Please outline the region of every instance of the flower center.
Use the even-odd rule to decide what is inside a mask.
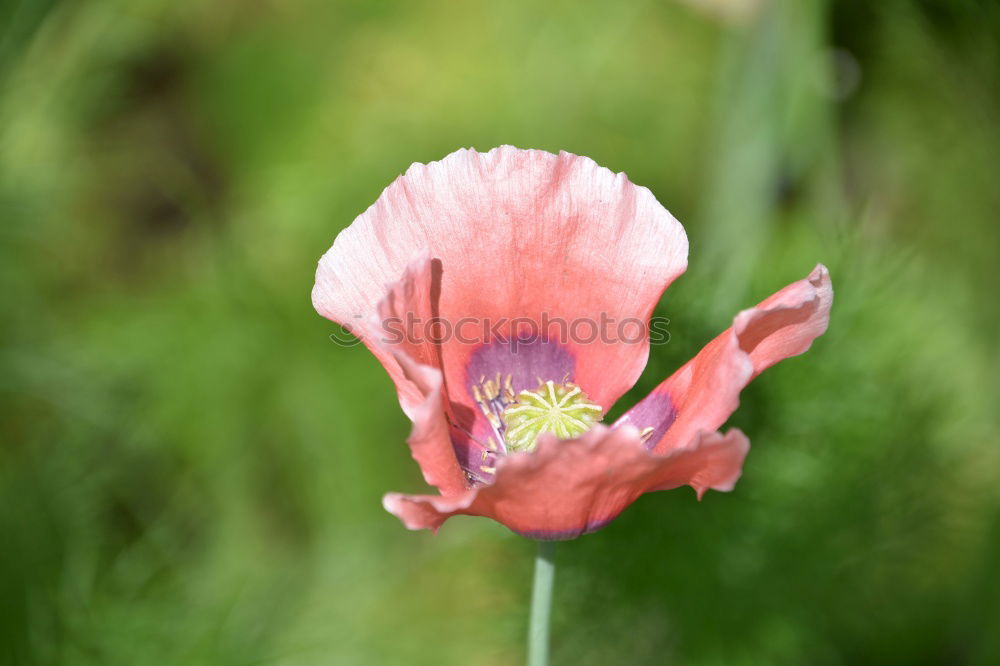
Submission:
[[[523,390],[516,396],[516,400],[504,409],[500,415],[503,426],[502,433],[508,452],[531,451],[536,447],[538,439],[543,433],[551,433],[562,439],[566,439],[578,436],[589,430],[601,417],[603,410],[601,406],[590,401],[580,387],[572,383],[557,384],[551,380],[541,383],[535,391]]]

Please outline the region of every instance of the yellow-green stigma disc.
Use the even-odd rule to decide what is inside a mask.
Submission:
[[[503,435],[508,452],[533,451],[541,434],[551,433],[562,439],[573,438],[586,432],[601,419],[603,410],[601,406],[589,401],[585,393],[574,383],[557,384],[552,381],[541,383],[535,391],[522,390],[514,402],[503,411],[502,418],[505,428]]]

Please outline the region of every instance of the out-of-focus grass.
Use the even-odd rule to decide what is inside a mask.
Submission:
[[[409,162],[436,159],[459,146],[514,145],[581,152],[649,187],[689,228],[692,272],[671,289],[660,310],[672,319],[672,343],[653,349],[649,369],[625,404],[651,387],[726,325],[731,314],[825,261],[838,291],[831,328],[808,355],[771,369],[748,390],[732,422],[749,432],[754,446],[738,489],[697,502],[687,490],[644,497],[607,530],[560,547],[554,637],[557,664],[993,663],[1000,657],[997,561],[1000,556],[1000,443],[997,436],[997,276],[998,12],[982,3],[903,2],[778,6],[765,26],[726,27],[681,5],[641,2],[605,5],[505,3],[178,3],[139,2],[9,4],[0,49],[0,270],[4,287],[0,477],[0,656],[16,664],[515,663],[521,658],[531,545],[483,520],[455,519],[436,537],[406,532],[379,507],[382,491],[423,487],[403,444],[407,426],[385,376],[363,350],[334,347],[308,301],[315,259]],[[848,53],[839,99],[824,74],[831,44]],[[862,77],[851,90],[851,61]]]

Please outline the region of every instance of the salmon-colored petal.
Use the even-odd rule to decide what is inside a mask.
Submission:
[[[442,390],[442,378],[440,370],[416,363],[404,354],[397,354],[396,359],[405,377],[423,395],[423,400],[411,408],[410,416],[414,422],[407,441],[413,457],[418,464],[427,483],[438,488],[443,495],[463,494],[468,488],[465,474],[455,453],[450,434],[450,425],[445,412]]]
[[[738,406],[740,392],[759,373],[783,359],[805,352],[814,339],[826,331],[833,295],[829,272],[819,264],[807,278],[788,285],[756,306],[737,314],[732,327],[708,344],[701,352],[619,419],[617,425],[631,425],[642,429],[654,428],[647,441],[652,451],[663,452],[685,446],[700,431],[714,430],[723,424]]]
[[[378,315],[361,321],[354,327],[368,347],[381,362],[394,382],[402,408],[415,424],[414,429],[419,428],[417,409],[428,412],[427,397],[430,392],[426,380],[422,386],[418,378],[433,371],[436,377],[434,390],[440,394],[439,408],[442,413],[433,415],[443,421],[434,433],[450,433],[453,451],[462,469],[479,482],[490,480],[498,451],[485,445],[489,435],[483,427],[478,428],[478,438],[471,434],[476,428],[460,428],[455,423],[471,423],[475,420],[461,404],[452,404],[441,370],[441,346],[438,340],[439,332],[432,330],[430,336],[412,335],[413,321],[434,321],[437,316],[440,279],[440,261],[434,259],[422,258],[412,262],[400,280],[391,286],[378,307]],[[530,364],[524,364],[523,370],[534,370]],[[530,354],[521,353],[519,359],[524,360]]]
[[[411,263],[398,281],[388,287],[374,314],[359,319],[352,329],[382,364],[395,384],[401,406],[409,417],[416,406],[423,403],[426,393],[409,378],[401,365],[400,357],[405,357],[420,365],[441,369],[439,348],[433,338],[417,337],[407,333],[410,319],[431,320],[435,316],[437,296],[436,282],[440,279],[440,262],[424,257]],[[442,394],[447,395],[446,386],[442,386]]]
[[[452,441],[445,388],[434,345],[430,342],[418,344],[403,339],[394,328],[383,328],[385,321],[395,321],[397,313],[411,312],[429,315],[433,310],[432,299],[434,292],[431,284],[435,275],[434,261],[424,258],[412,263],[399,281],[392,285],[378,307],[379,315],[360,320],[352,327],[384,366],[396,386],[401,405],[413,424],[407,441],[413,457],[418,464],[427,483],[438,488],[445,495],[461,493],[468,488],[466,477]],[[399,338],[395,345],[393,335]]]
[[[686,447],[657,456],[646,449],[637,430],[631,427],[615,428],[599,426],[576,439],[560,441],[553,437],[544,438],[535,453],[511,455],[500,463],[494,483],[451,497],[390,493],[382,500],[386,509],[401,519],[408,528],[437,530],[448,517],[460,514],[488,516],[522,535],[538,539],[570,539],[606,526],[643,493],[690,485],[701,495],[708,488],[724,491],[731,490],[739,476],[750,443],[740,431],[701,433]]]
[[[804,279],[791,284],[768,298],[755,308],[740,313],[733,324],[742,349],[749,355],[754,369],[754,377],[781,360],[806,352],[814,340],[827,330],[833,298],[833,291],[829,271],[821,263]]]
[[[547,376],[542,379],[571,380],[580,384],[593,401],[607,408],[636,381],[648,357],[648,335],[636,335],[637,327],[645,325],[664,288],[686,268],[687,240],[681,225],[645,189],[581,156],[502,147],[484,154],[464,149],[427,165],[415,164],[383,192],[377,202],[342,232],[319,263],[312,301],[321,315],[353,327],[375,312],[388,284],[396,282],[417,256],[429,256],[441,270],[429,301],[452,335],[438,349],[454,418],[471,433],[478,410],[471,393],[473,383],[516,364],[505,346],[528,328],[545,338],[536,364],[552,372],[563,370],[568,377]],[[373,328],[359,331],[363,339],[377,333]],[[501,344],[488,344],[496,333],[506,340]],[[405,409],[414,398],[400,393]],[[592,341],[579,342],[603,325]],[[379,357],[393,375],[388,356]],[[544,315],[549,321],[538,330]]]

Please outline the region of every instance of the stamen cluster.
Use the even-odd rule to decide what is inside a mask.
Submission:
[[[558,384],[550,380],[540,384],[535,391],[524,390],[520,392],[515,403],[504,410],[502,417],[506,427],[505,434],[507,449],[513,451],[529,451],[534,449],[540,436],[544,433],[551,433],[563,439],[573,438],[587,432],[600,418],[603,411],[602,407],[589,401],[586,395],[578,385],[572,383]]]
[[[579,386],[571,382],[563,383],[539,380],[539,387],[534,390],[523,390],[515,396],[510,375],[503,377],[498,373],[493,379],[481,378],[480,384],[473,387],[473,395],[492,428],[495,438],[491,437],[487,443],[487,449],[498,454],[533,450],[537,444],[538,438],[544,433],[550,433],[564,439],[572,438],[581,435],[599,421],[604,409],[591,401]],[[483,470],[493,472],[492,467]]]

